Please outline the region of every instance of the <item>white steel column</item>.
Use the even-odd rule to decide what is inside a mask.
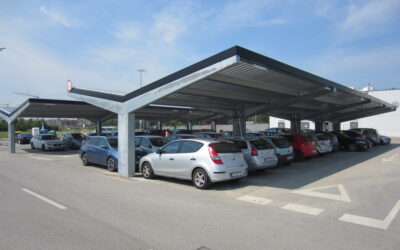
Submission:
[[[120,176],[133,177],[135,173],[135,116],[133,112],[129,113],[123,114],[118,114],[118,172]]]
[[[15,136],[14,121],[9,121],[8,124],[8,152],[11,153],[15,153]]]

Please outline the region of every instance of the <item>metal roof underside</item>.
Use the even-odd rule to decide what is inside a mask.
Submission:
[[[186,106],[211,113],[204,116],[211,120],[226,119],[226,115],[233,116],[234,111],[242,110],[247,117],[255,114],[264,113],[280,118],[289,119],[295,115],[300,119],[327,121],[345,121],[393,111],[397,108],[390,104],[369,95],[317,76],[264,56],[240,47],[236,46],[204,60],[134,91],[124,96],[84,89],[73,88],[72,93],[120,102],[124,102],[187,76],[230,57],[235,56],[239,58],[238,62],[200,80],[194,82],[187,86],[157,100],[152,104]],[[135,111],[138,115],[142,112],[143,108]],[[147,114],[150,119],[157,116]],[[212,117],[211,112],[217,114]]]
[[[94,121],[98,119],[102,120],[107,119],[117,118],[117,114],[113,113],[109,111],[84,102],[65,100],[43,99],[29,99],[17,108],[9,109],[10,112],[3,113],[8,117],[21,108],[27,106],[18,117],[33,118],[84,118]],[[214,112],[198,110],[186,107],[156,106],[148,106],[138,110],[135,114],[137,119],[152,120],[159,120],[162,122],[166,122],[172,120],[186,121],[191,120],[210,120],[206,117],[216,117],[218,120],[224,117]]]

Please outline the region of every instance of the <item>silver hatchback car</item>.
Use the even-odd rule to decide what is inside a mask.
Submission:
[[[274,146],[265,140],[258,138],[257,139],[247,138],[239,137],[241,138],[232,138],[226,139],[235,143],[242,151],[247,162],[249,167],[249,171],[253,172],[257,170],[260,170],[268,168],[276,167],[278,163],[278,160],[275,154]]]
[[[188,180],[192,180],[194,186],[200,189],[206,189],[211,183],[232,180],[237,180],[247,175],[248,166],[240,149],[233,143],[224,141],[220,141],[192,138],[194,139],[184,139],[172,141],[161,148],[155,153],[148,154],[141,159],[139,164],[140,170],[145,178],[151,179],[155,176],[162,176]]]

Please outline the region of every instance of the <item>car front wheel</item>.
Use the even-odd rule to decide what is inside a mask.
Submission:
[[[114,158],[113,157],[109,157],[107,161],[107,169],[112,172],[115,172],[117,169],[116,162]]]
[[[142,171],[143,177],[147,179],[151,179],[154,178],[154,172],[150,163],[146,162],[142,165]]]
[[[205,170],[201,169],[196,169],[193,174],[192,179],[192,181],[195,187],[199,189],[205,189],[210,186],[211,183],[209,178]]]
[[[88,166],[89,164],[88,160],[87,155],[86,153],[83,153],[81,157],[82,162],[83,166]]]

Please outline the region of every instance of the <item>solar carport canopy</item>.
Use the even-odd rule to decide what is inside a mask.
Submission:
[[[185,106],[210,112],[203,117],[209,120],[216,120],[232,116],[239,111],[245,118],[260,113],[267,113],[273,116],[286,119],[291,119],[295,116],[297,120],[306,119],[318,121],[331,121],[340,122],[396,110],[396,107],[369,95],[301,70],[267,57],[237,46],[231,48],[125,95],[120,95],[98,91],[75,88],[71,88],[71,94],[80,99],[102,107],[109,108],[115,103],[124,104],[124,112],[139,111],[142,107],[152,104]]]
[[[0,111],[5,118],[10,119],[12,116],[14,121],[17,117],[36,118],[84,118],[94,121],[99,120],[104,121],[108,119],[117,118],[117,114],[102,108],[80,101],[49,99],[39,99],[33,98],[26,101],[16,108],[14,107],[0,108]],[[140,119],[157,120],[164,122],[171,120],[179,120],[186,121],[189,119],[201,119],[210,116],[218,116],[218,114],[206,111],[198,110],[188,107],[157,105],[149,105],[139,109],[135,115]]]

